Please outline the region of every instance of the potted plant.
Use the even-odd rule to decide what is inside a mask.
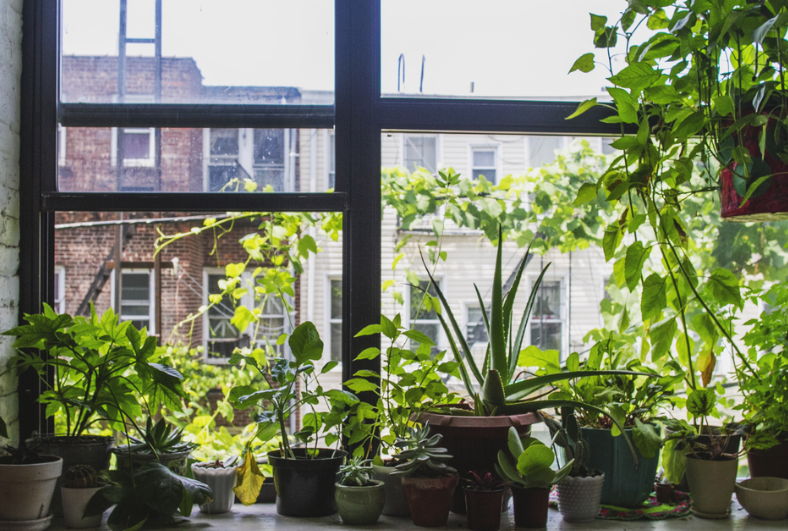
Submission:
[[[443,436],[439,434],[430,435],[430,429],[428,421],[422,426],[408,429],[408,437],[397,439],[396,446],[404,449],[400,454],[401,463],[395,467],[393,475],[402,476],[402,481],[407,497],[411,513],[411,518],[414,524],[421,527],[439,527],[447,524],[453,494],[459,480],[456,470],[445,463],[452,458],[445,448],[438,446]]]
[[[204,483],[178,475],[157,461],[146,461],[134,469],[102,471],[101,475],[108,485],[97,491],[90,500],[84,514],[87,517],[103,514],[108,508],[113,507],[106,524],[114,531],[123,531],[131,528],[138,529],[146,524],[155,525],[175,524],[175,515],[186,517],[190,516],[194,504],[200,505],[209,503],[213,496],[211,489]]]
[[[187,460],[191,452],[198,444],[182,441],[183,428],[177,430],[162,418],[154,424],[152,418],[148,417],[145,430],[141,433],[142,439],[138,439],[128,434],[129,443],[111,450],[116,457],[118,470],[130,470],[140,467],[144,462],[158,461],[178,475],[185,475],[187,468]]]
[[[378,521],[384,506],[386,492],[384,482],[372,479],[372,468],[365,465],[371,461],[355,456],[347,464],[340,466],[340,478],[336,485],[335,499],[342,522],[348,525],[373,525]]]
[[[70,528],[86,528],[97,527],[101,525],[102,514],[88,517],[84,517],[85,510],[90,500],[96,492],[105,486],[97,471],[89,465],[74,465],[68,469],[64,475],[63,487],[61,487],[61,495],[63,503],[65,525]]]
[[[467,527],[473,531],[497,531],[500,527],[505,484],[497,477],[489,472],[481,472],[471,471],[463,486],[463,490],[466,502]]]
[[[726,453],[730,435],[710,433],[709,444],[699,441],[696,428],[685,421],[674,421],[666,423],[670,427],[671,433],[667,439],[676,441],[675,445],[666,447],[666,451],[672,452],[671,462],[675,463],[674,467],[680,467],[683,460],[686,468],[686,474],[692,495],[692,509],[694,514],[700,517],[714,519],[727,518],[730,513],[730,500],[734,489],[738,467],[738,454]],[[715,412],[717,399],[714,389],[708,388],[694,390],[687,397],[687,413],[700,421],[700,433],[707,422],[708,416]],[[673,475],[678,475],[674,469]]]
[[[245,386],[234,388],[229,398],[236,408],[245,409],[254,406],[259,410],[255,418],[258,425],[257,439],[265,443],[279,434],[281,438],[281,449],[267,453],[268,462],[272,467],[277,496],[277,513],[287,516],[313,517],[334,514],[337,510],[334,494],[337,473],[347,454],[343,450],[317,447],[321,435],[328,445],[339,443],[342,433],[349,433],[360,421],[353,411],[359,404],[359,399],[352,392],[336,389],[326,390],[319,384],[319,375],[312,363],[322,358],[323,344],[315,327],[311,322],[304,322],[294,329],[288,340],[293,360],[275,358],[270,366],[267,360],[235,353],[230,359],[230,363],[249,367],[263,375],[268,384],[268,389],[258,390]],[[287,434],[287,419],[304,406],[309,407],[302,419],[302,430],[291,435],[303,447],[296,447]],[[336,362],[323,366],[322,373],[328,372]],[[315,406],[323,402],[325,409],[319,412]],[[254,466],[248,456],[244,465]]]
[[[549,495],[552,486],[561,482],[569,473],[573,464],[572,459],[557,471],[551,468],[556,459],[553,451],[538,439],[529,436],[521,437],[513,426],[509,431],[508,442],[508,453],[500,450],[496,467],[497,474],[512,488],[515,524],[516,527],[536,528],[544,528],[547,524]]]
[[[214,493],[209,503],[200,505],[200,511],[210,514],[218,514],[225,513],[231,510],[235,501],[234,487],[236,486],[237,476],[235,464],[238,457],[234,456],[223,460],[219,459],[209,462],[191,464],[191,469],[194,479],[208,485]]]
[[[60,457],[38,453],[38,448],[23,444],[18,448],[7,445],[2,448],[10,455],[0,456],[0,525],[6,525],[23,531],[42,530],[49,526],[52,516],[49,510],[57,480],[62,472],[63,461]]]
[[[541,281],[550,264],[545,267],[534,283],[519,325],[515,328],[514,313],[515,300],[530,251],[530,246],[519,266],[509,291],[504,294],[502,265],[503,233],[499,226],[496,260],[489,319],[483,310],[484,322],[490,341],[484,367],[478,368],[463,332],[438,284],[425,264],[427,271],[439,299],[431,304],[443,307],[441,312],[436,314],[442,325],[455,361],[450,372],[458,372],[473,406],[470,412],[451,407],[424,413],[421,418],[429,422],[434,432],[444,435],[446,446],[455,458],[454,464],[463,476],[471,470],[489,470],[494,468],[498,453],[506,448],[509,428],[513,427],[522,435],[530,432],[530,425],[539,421],[538,410],[568,406],[607,414],[604,408],[570,399],[542,399],[545,393],[551,391],[556,383],[586,376],[614,374],[636,376],[652,376],[652,374],[621,370],[579,371],[554,371],[529,378],[520,378],[523,368],[519,365],[530,366],[531,359],[543,357],[540,350],[533,346],[523,349],[523,343],[532,308],[536,300]],[[481,307],[486,308],[477,287],[477,293]],[[460,506],[465,504],[460,495]],[[611,416],[614,425],[619,422]]]
[[[566,522],[591,522],[598,514],[603,485],[605,480],[605,474],[600,471],[586,468],[586,462],[590,454],[590,445],[584,438],[575,416],[571,411],[563,410],[561,423],[551,418],[544,418],[550,432],[554,446],[562,449],[565,459],[573,463],[568,475],[556,486],[559,502],[559,508]]]
[[[119,322],[111,308],[99,317],[92,304],[90,317],[72,317],[66,314],[58,314],[45,303],[43,314],[24,315],[28,324],[5,331],[4,335],[17,337],[13,346],[19,353],[9,361],[8,370],[20,373],[28,370],[36,372],[43,387],[38,401],[46,407],[46,417],[56,416],[56,426],[64,431],[60,435],[39,437],[39,444],[43,452],[63,457],[65,470],[77,464],[87,464],[99,471],[108,468],[113,437],[89,435],[87,430],[94,429],[99,421],[105,421],[110,428],[125,432],[124,419],[141,417],[143,404],[152,415],[161,400],[169,410],[180,411],[181,374],[160,362],[161,353],[156,347],[156,339],[136,330],[130,321]],[[55,493],[54,511],[60,513],[60,479]],[[51,372],[58,376],[50,379]]]

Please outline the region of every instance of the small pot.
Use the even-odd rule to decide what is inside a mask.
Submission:
[[[467,518],[468,528],[474,531],[496,531],[500,528],[501,516],[501,507],[504,493],[504,489],[494,490],[478,490],[470,488],[463,488]]]
[[[342,522],[346,525],[374,525],[379,519],[385,503],[385,484],[381,481],[375,481],[375,486],[345,486],[338,483],[335,484],[335,499]]]
[[[748,450],[747,456],[749,467],[751,477],[775,477],[788,479],[788,440],[770,448],[765,450]]]
[[[701,459],[691,455],[687,455],[686,462],[686,473],[692,495],[692,509],[694,514],[702,518],[717,519],[727,518],[730,514],[731,496],[734,490],[738,464],[737,459],[719,459],[715,460]]]
[[[417,526],[424,527],[436,527],[445,526],[447,523],[453,495],[459,480],[459,476],[455,474],[447,477],[429,478],[423,478],[408,476],[403,476],[402,481],[407,497],[411,513],[412,522]]]
[[[411,516],[410,508],[408,502],[405,490],[402,484],[401,476],[391,474],[394,470],[394,466],[381,466],[373,464],[373,479],[384,482],[385,488],[385,503],[382,514],[387,516],[406,517]]]
[[[214,494],[213,498],[209,503],[200,505],[200,511],[210,514],[222,514],[230,511],[234,505],[235,497],[233,490],[237,481],[236,467],[211,468],[192,464],[191,469],[195,480],[205,483],[211,488]]]
[[[319,449],[316,458],[307,458],[306,450],[302,448],[292,449],[297,459],[288,459],[281,457],[280,451],[268,452],[268,461],[272,467],[277,496],[276,501],[277,513],[284,516],[305,517],[327,516],[337,512],[335,497],[335,484],[340,466],[347,456],[347,452],[328,449]]]
[[[788,517],[788,479],[772,477],[757,477],[740,482],[735,485],[735,491],[739,502],[751,516],[768,520],[780,520]]]
[[[655,486],[656,500],[661,504],[669,504],[675,502],[675,492],[676,488],[674,485],[666,483],[656,483]]]
[[[559,502],[559,508],[564,520],[568,522],[579,523],[590,522],[594,520],[599,512],[600,501],[605,477],[603,473],[596,476],[580,477],[567,476],[556,488]]]
[[[515,527],[542,528],[546,527],[548,516],[548,508],[550,488],[520,488],[512,486]]]
[[[39,521],[50,517],[49,511],[57,480],[62,473],[63,461],[60,457],[49,455],[40,455],[44,462],[35,464],[10,464],[11,460],[9,456],[0,457],[0,522]]]
[[[61,497],[63,504],[65,525],[69,528],[91,528],[101,526],[102,514],[93,516],[83,517],[84,511],[93,495],[104,487],[100,486],[91,488],[75,488],[61,487]]]
[[[145,463],[157,461],[179,476],[186,476],[187,466],[187,462],[190,451],[185,451],[167,454],[163,453],[156,455],[145,453],[133,453],[130,455],[126,446],[112,448],[111,452],[116,456],[116,469],[124,471],[130,471],[139,469]]]

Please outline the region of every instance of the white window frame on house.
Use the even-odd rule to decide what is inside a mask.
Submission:
[[[469,315],[471,309],[482,309],[478,301],[470,301],[468,302],[463,302],[463,328],[462,328],[466,342],[468,341],[468,327],[470,324],[470,319]],[[472,349],[475,347],[485,347],[489,341],[489,337],[487,341],[477,341],[469,345]],[[488,304],[486,308],[490,308]],[[488,311],[488,319],[489,317],[489,309]],[[486,328],[485,330],[485,336],[486,334]]]
[[[250,129],[251,134],[249,140],[251,149],[250,154],[251,170],[250,174],[257,183],[257,170],[261,171],[282,168],[282,192],[293,192],[295,187],[294,177],[292,170],[295,165],[295,161],[290,160],[298,155],[293,149],[296,129],[280,128],[257,128],[255,129]],[[271,129],[283,131],[283,165],[277,164],[257,163],[254,159],[254,131],[257,129]],[[258,191],[264,190],[258,181]]]
[[[67,158],[66,148],[67,128],[62,126],[58,123],[58,166],[65,166]]]
[[[431,173],[437,175],[438,171],[442,169],[443,151],[443,135],[435,133],[422,133],[414,134],[402,133],[400,136],[400,155],[399,159],[400,165],[412,173],[415,169],[406,166],[405,157],[407,143],[409,137],[424,137],[435,138],[436,145],[435,164],[435,168]],[[425,169],[430,170],[430,168]]]
[[[406,303],[404,306],[405,313],[403,323],[407,328],[412,328],[417,324],[436,324],[438,331],[438,343],[436,346],[439,350],[443,350],[447,348],[447,340],[442,326],[438,319],[431,320],[427,319],[415,319],[411,318],[411,293],[414,287],[407,281],[404,294]],[[445,275],[437,273],[434,277],[443,293],[446,294],[448,301],[452,297],[447,290],[447,280]],[[429,278],[419,277],[420,282],[429,282]]]
[[[155,167],[156,152],[155,133],[155,128],[123,128],[124,134],[149,134],[149,157],[138,159],[124,158],[123,163],[123,167]],[[116,167],[118,164],[117,157],[118,131],[118,127],[111,127],[111,166]],[[127,94],[125,97],[125,103],[155,103],[154,95],[134,94]],[[118,95],[113,95],[113,102],[117,103],[118,99]]]
[[[487,180],[494,184],[498,184],[502,176],[502,156],[501,158],[502,144],[499,142],[491,142],[489,143],[470,143],[468,146],[468,163],[469,173],[468,177],[472,179],[475,170],[485,171],[490,170],[495,171],[495,176],[492,178],[487,174],[482,173]],[[492,151],[494,154],[494,166],[476,166],[474,163],[474,153],[484,151]]]
[[[136,268],[132,269],[122,269],[122,273],[127,274],[147,274],[149,282],[148,315],[135,315],[127,317],[121,313],[121,321],[131,321],[138,320],[147,321],[148,325],[146,326],[148,335],[153,335],[157,333],[155,327],[155,302],[156,298],[155,285],[155,277],[152,269],[143,269]],[[115,301],[115,279],[116,269],[113,269],[110,276],[111,288],[111,306],[117,313],[118,309],[114,307]],[[120,305],[146,306],[143,304],[133,304],[140,301],[131,301],[132,305],[127,301],[122,300]]]
[[[570,339],[568,327],[568,295],[567,291],[568,281],[568,276],[563,274],[543,278],[542,285],[546,282],[558,282],[560,287],[559,292],[560,301],[559,315],[559,319],[548,319],[541,322],[547,323],[561,323],[561,339],[560,360],[563,361],[569,355]],[[533,316],[536,309],[536,302],[535,300],[533,311],[526,328],[525,342],[531,346],[531,325],[535,320]],[[534,283],[538,278],[539,274],[524,274],[529,294],[533,288]]]
[[[210,168],[213,166],[219,166],[224,165],[231,166],[233,160],[243,167],[244,166],[241,160],[244,149],[243,143],[247,135],[245,134],[246,130],[242,129],[237,129],[238,139],[238,146],[239,150],[237,156],[223,155],[211,155],[211,128],[203,128],[203,191],[210,192]],[[212,158],[221,160],[221,162],[212,163]]]
[[[335,140],[336,138],[334,130],[323,130],[323,151],[324,185],[324,190],[334,189],[335,185],[336,172],[335,169],[336,158],[335,147]],[[334,169],[332,171],[332,165]]]
[[[333,342],[338,339],[341,346],[341,330],[339,338],[335,338],[331,331],[331,324],[342,324],[342,317],[337,318],[331,316],[332,300],[332,294],[331,281],[342,281],[342,273],[332,272],[324,275],[324,312],[323,310],[324,347],[323,364],[332,361],[331,353]],[[342,361],[337,359],[338,365],[332,370],[337,371],[341,371]]]
[[[61,266],[55,266],[55,296],[53,309],[59,314],[63,314],[66,310],[65,297],[65,267]]]
[[[203,362],[213,364],[226,364],[230,358],[220,357],[212,357],[208,355],[210,341],[217,341],[217,339],[210,338],[210,324],[208,310],[203,315],[203,336],[202,340],[203,352]],[[204,268],[202,275],[203,296],[202,305],[207,306],[210,304],[209,299],[209,277],[213,275],[218,275],[226,278],[226,274],[224,268]],[[239,331],[238,340],[243,336],[244,331]],[[218,338],[218,342],[222,342],[222,338]]]
[[[525,173],[534,167],[531,160],[532,156],[532,150],[531,141],[535,138],[541,138],[547,136],[557,136],[560,140],[558,149],[561,150],[566,148],[569,142],[569,137],[565,136],[551,135],[525,135],[523,139],[524,145],[524,161],[525,165],[524,169]]]

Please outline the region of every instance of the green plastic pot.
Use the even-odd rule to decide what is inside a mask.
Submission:
[[[374,525],[379,519],[385,503],[385,484],[381,481],[375,481],[375,486],[346,486],[336,483],[335,499],[342,522],[347,525]]]
[[[605,479],[600,504],[629,508],[640,506],[649,496],[654,488],[656,473],[659,463],[659,453],[647,460],[636,447],[637,461],[636,465],[629,446],[623,436],[613,437],[610,430],[586,428],[582,428],[583,437],[588,443],[590,450],[586,468],[604,473]],[[632,441],[632,430],[625,430],[628,437]]]

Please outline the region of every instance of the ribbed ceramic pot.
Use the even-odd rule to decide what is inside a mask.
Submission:
[[[373,479],[384,482],[385,492],[385,503],[382,511],[382,515],[400,517],[408,517],[411,515],[405,490],[402,484],[402,476],[394,475],[390,475],[394,471],[394,467],[380,466],[373,464]]]
[[[57,480],[61,475],[63,462],[62,458],[49,455],[40,455],[45,462],[34,464],[10,464],[11,458],[7,456],[0,457],[0,521],[28,521],[46,519],[49,515],[50,506]]]
[[[340,517],[344,525],[374,525],[378,520],[384,507],[386,494],[384,482],[375,480],[375,486],[347,486],[336,483],[335,499]]]
[[[61,497],[63,505],[65,526],[69,528],[87,528],[100,527],[103,514],[87,517],[83,517],[84,511],[93,495],[104,487],[100,487],[86,488],[75,488],[61,487]]]
[[[565,521],[576,523],[592,522],[599,512],[600,501],[605,477],[603,473],[597,476],[581,477],[567,477],[556,487],[559,503],[559,509]]]
[[[738,461],[734,459],[722,459],[714,460],[700,459],[688,454],[686,461],[686,473],[691,491],[693,513],[700,518],[716,519],[727,518],[730,514],[731,497],[734,490],[738,465]]]
[[[195,463],[190,466],[195,480],[205,483],[211,488],[214,494],[213,498],[209,503],[200,505],[200,511],[210,514],[219,514],[229,512],[234,505],[235,497],[233,490],[237,480],[236,467],[208,468]]]

